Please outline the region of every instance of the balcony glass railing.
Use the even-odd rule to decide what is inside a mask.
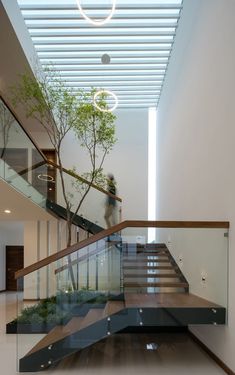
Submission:
[[[228,264],[228,222],[160,222],[128,221],[119,224],[112,228],[99,233],[87,239],[22,270],[17,273],[19,289],[18,294],[18,358],[20,371],[33,371],[42,370],[53,365],[65,357],[92,344],[97,341],[123,329],[137,327],[143,330],[147,327],[165,327],[186,326],[190,324],[226,324]],[[148,235],[155,236],[155,241],[148,242]],[[31,300],[30,304],[25,302]]]
[[[64,169],[60,172],[58,165],[47,160],[43,154],[37,147],[33,141],[17,121],[3,101],[0,98],[0,177],[21,193],[43,208],[49,208],[60,216],[66,218],[66,203],[64,197],[63,190],[68,199],[71,213],[74,213],[84,193],[89,188],[89,182],[71,171]],[[104,217],[105,203],[109,193],[104,189],[92,184],[89,191],[80,208],[77,213],[89,222],[84,226],[89,229],[89,225],[96,224],[97,228],[106,228]],[[116,223],[120,222],[121,202],[121,198],[115,197],[117,203],[116,208]],[[50,205],[50,202],[61,206]],[[63,185],[61,177],[62,175],[64,184]],[[93,233],[98,231],[94,229]]]

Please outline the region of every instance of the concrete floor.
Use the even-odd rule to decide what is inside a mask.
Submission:
[[[200,349],[186,334],[162,334],[117,334],[94,345],[64,360],[54,368],[43,372],[44,374],[59,375],[77,374],[82,375],[140,375],[187,375],[222,375],[226,373],[216,365],[205,352]],[[15,293],[0,293],[0,365],[1,363],[0,373],[6,375],[14,375],[17,371],[17,355],[16,334],[5,335],[5,324],[15,317],[16,312]],[[156,344],[156,350],[147,349],[148,344]],[[33,340],[32,335],[24,335],[24,340]]]

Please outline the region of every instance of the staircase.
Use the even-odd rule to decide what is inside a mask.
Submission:
[[[123,287],[124,293],[120,295],[120,300],[110,300],[104,305],[91,307],[84,316],[73,316],[66,325],[59,325],[54,328],[31,349],[25,356],[20,359],[20,371],[26,372],[44,370],[54,365],[64,358],[109,336],[129,327],[164,327],[186,326],[190,324],[225,324],[225,308],[189,293],[189,285],[165,244],[138,245],[134,244],[123,244],[121,259],[121,265],[123,273]]]
[[[182,291],[189,292],[189,286],[187,281],[169,251],[166,245],[162,244],[154,245],[155,244],[137,245],[126,244],[123,254],[123,286],[126,291],[149,292],[150,288],[158,292],[166,292],[173,291],[178,292]]]
[[[70,214],[73,218],[73,224],[77,226],[91,234],[95,234],[105,229],[79,215],[75,215],[70,210]],[[59,217],[65,220],[67,220],[67,212],[65,208],[58,204],[47,199],[46,202],[46,206],[47,210]]]

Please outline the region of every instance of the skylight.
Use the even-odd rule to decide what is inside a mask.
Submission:
[[[119,108],[133,108],[157,106],[160,96],[182,8],[182,0],[121,0],[117,0],[116,9],[112,18],[108,23],[102,26],[95,27],[85,20],[78,9],[76,0],[17,0],[27,27],[40,60],[43,66],[50,66],[54,69],[59,71],[67,87],[76,95],[77,90],[82,89],[88,90],[92,87],[112,91],[117,95],[119,102]],[[112,0],[79,0],[89,18],[99,19],[107,17],[112,5]],[[107,53],[111,59],[109,64],[102,64],[101,57]]]

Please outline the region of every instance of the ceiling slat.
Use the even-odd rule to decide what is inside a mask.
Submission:
[[[50,66],[52,74],[59,75],[72,95],[76,95],[81,89],[88,90],[95,87],[112,90],[119,98],[119,108],[125,109],[130,108],[145,108],[149,106],[157,106],[159,101],[173,46],[183,5],[181,0],[148,0],[140,2],[139,0],[120,0],[117,4],[113,17],[108,24],[98,27],[94,27],[87,22],[80,13],[75,0],[62,0],[58,1],[50,0],[18,0],[21,11],[38,56],[43,67]],[[83,8],[87,15],[94,19],[104,19],[110,10],[106,3],[101,0],[95,0]],[[111,59],[110,64],[102,64],[101,58],[104,53],[109,54]],[[50,83],[56,85],[52,77]],[[114,102],[108,98],[108,104]]]

